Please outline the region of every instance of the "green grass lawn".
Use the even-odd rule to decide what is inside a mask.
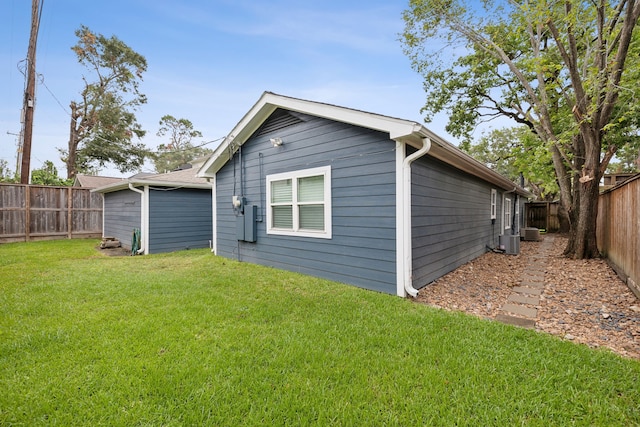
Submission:
[[[403,299],[301,275],[215,257],[207,249],[141,257],[106,257],[95,250],[96,240],[69,240],[0,245],[0,425],[122,425],[204,425],[227,426],[336,425],[343,426],[426,425],[513,426],[584,425],[621,426],[640,425],[640,362],[538,333],[460,314],[441,311]]]

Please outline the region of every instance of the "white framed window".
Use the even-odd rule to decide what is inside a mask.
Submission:
[[[505,229],[510,229],[511,227],[511,216],[512,202],[510,198],[505,198],[504,209],[504,213]]]
[[[495,189],[491,189],[490,210],[491,219],[496,219],[497,213],[497,190]]]
[[[267,234],[284,235],[323,238],[330,239],[332,227],[331,218],[331,166],[322,167],[269,175],[266,176],[266,189],[268,205],[267,214]]]

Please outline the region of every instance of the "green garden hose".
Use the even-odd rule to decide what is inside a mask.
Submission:
[[[132,236],[131,253],[132,256],[136,255],[140,248],[140,229],[138,228],[134,228]]]

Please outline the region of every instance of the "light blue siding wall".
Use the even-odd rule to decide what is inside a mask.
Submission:
[[[217,254],[223,256],[308,274],[383,292],[395,293],[396,272],[395,258],[395,146],[386,134],[314,117],[298,115],[305,121],[262,134],[253,135],[216,176]],[[332,183],[332,239],[266,235],[266,196],[265,175],[331,165]],[[231,204],[233,194],[245,196],[248,204],[258,205],[258,230],[256,243],[240,242],[236,240],[236,218]],[[268,139],[281,137],[285,144],[273,148]]]
[[[494,248],[498,243],[498,235],[501,234],[502,190],[428,156],[415,162],[412,167],[412,185],[413,271],[413,286],[418,289],[487,251],[487,246]],[[491,189],[497,189],[497,217],[493,223],[491,219]]]
[[[212,198],[210,190],[180,188],[182,189],[168,189],[168,191],[149,189],[149,253],[156,253],[187,249],[207,248],[212,235]]]
[[[133,228],[141,228],[141,194],[126,189],[115,192],[104,194],[104,226],[103,235],[117,238],[124,247],[131,248]]]

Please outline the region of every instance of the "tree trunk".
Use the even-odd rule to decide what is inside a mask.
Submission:
[[[558,214],[559,228],[558,233],[569,233],[571,221],[569,217],[569,214],[564,207],[564,206],[561,202],[558,207]]]
[[[594,179],[587,182],[577,184],[581,187],[579,201],[579,205],[570,235],[569,242],[565,251],[565,255],[577,259],[596,258],[600,256],[597,246],[596,231],[599,191],[599,181]]]
[[[574,166],[576,171],[582,171],[574,173],[573,186],[573,198],[572,209],[570,213],[571,225],[568,243],[564,255],[576,259],[599,258],[600,254],[597,247],[596,235],[600,173],[600,131],[588,128],[582,123],[583,128],[581,134],[574,139]]]
[[[558,148],[555,144],[551,144],[551,149],[552,159],[560,192],[560,204],[563,211],[568,213],[571,211],[572,201],[572,193],[571,178],[567,169],[563,161],[562,156]]]

